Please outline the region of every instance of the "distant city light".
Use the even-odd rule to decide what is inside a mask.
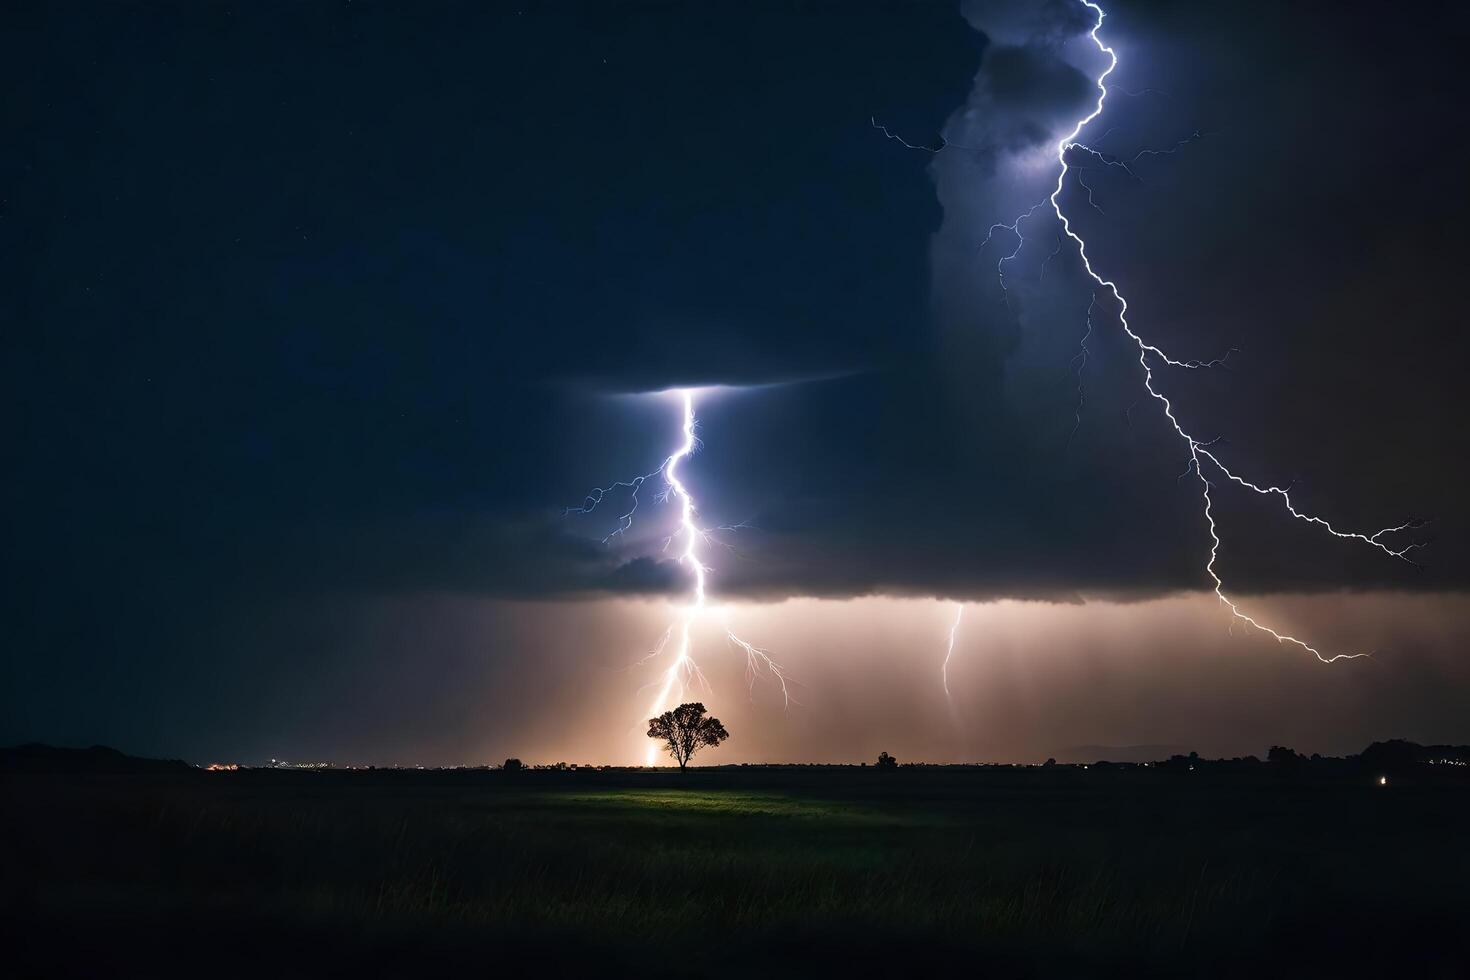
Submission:
[[[1386,776],[1380,776],[1377,783],[1381,786],[1385,786],[1389,783]]]

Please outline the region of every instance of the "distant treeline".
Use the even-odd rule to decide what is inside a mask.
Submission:
[[[1154,762],[1115,762],[1103,759],[1091,763],[1059,764],[1051,759],[1041,766],[995,763],[951,764],[903,763],[901,768],[963,769],[1073,768],[1190,770],[1226,771],[1265,768],[1282,772],[1327,773],[1369,770],[1386,776],[1427,766],[1470,767],[1470,745],[1424,745],[1400,739],[1373,742],[1359,754],[1340,757],[1301,754],[1285,746],[1271,746],[1264,760],[1254,755],[1224,759],[1204,759],[1196,753],[1178,754]],[[76,749],[34,743],[0,749],[0,773],[161,774],[199,771],[203,768],[178,760],[158,760],[130,756],[105,746]],[[591,771],[635,770],[643,767],[598,766],[557,763],[532,766],[511,758],[503,765],[444,767],[434,771],[518,770]],[[750,769],[818,769],[899,768],[889,756],[890,765],[801,763],[777,764],[734,764],[702,768],[713,770]],[[310,769],[357,768],[378,771],[395,771],[376,767],[334,767],[322,763]]]

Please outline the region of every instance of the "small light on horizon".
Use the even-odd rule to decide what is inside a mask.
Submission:
[[[1378,781],[1378,785],[1383,786],[1387,786],[1388,782],[1386,775],[1379,777]]]

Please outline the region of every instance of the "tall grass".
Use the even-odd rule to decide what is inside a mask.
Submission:
[[[1466,857],[1456,824],[1436,818],[1443,807],[1463,804],[1465,794],[1387,801],[1356,786],[1294,789],[1271,785],[1140,783],[1118,775],[1090,781],[974,774],[971,786],[936,776],[848,772],[748,786],[753,778],[701,774],[681,783],[642,777],[551,778],[351,779],[305,775],[271,779],[214,774],[198,779],[28,779],[11,781],[3,829],[17,856],[5,874],[9,908],[48,922],[115,920],[209,931],[245,921],[335,936],[340,944],[575,949],[605,966],[634,966],[652,948],[708,958],[712,972],[753,962],[797,964],[838,951],[868,962],[998,956],[1035,969],[1074,961],[1163,964],[1223,962],[1244,949],[1294,949],[1301,928],[1312,937],[1420,923],[1458,914]]]

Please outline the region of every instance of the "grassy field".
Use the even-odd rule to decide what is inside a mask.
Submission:
[[[1270,963],[1269,975],[1339,976],[1367,971],[1464,976],[1470,787],[1462,781],[1376,786],[1371,778],[1282,779],[1269,772],[1208,774],[1064,769],[728,769],[687,772],[243,772],[150,776],[5,776],[3,894],[7,953],[30,972],[113,974],[127,967],[243,974],[501,972],[528,959],[552,975],[591,970],[599,976],[865,975],[953,968],[995,976],[1238,975],[1249,964]]]

